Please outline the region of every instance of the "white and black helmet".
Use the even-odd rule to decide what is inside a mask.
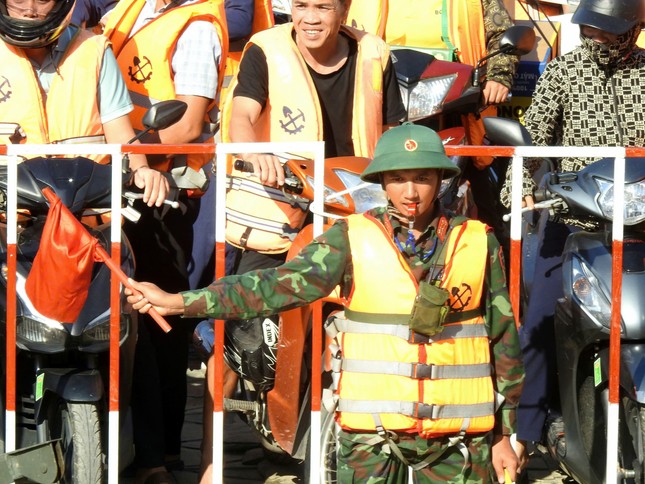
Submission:
[[[22,48],[38,48],[46,46],[56,41],[69,24],[70,22],[75,0],[56,0],[54,6],[44,19],[31,19],[15,18],[10,16],[7,9],[6,0],[0,0],[0,38],[9,44]]]

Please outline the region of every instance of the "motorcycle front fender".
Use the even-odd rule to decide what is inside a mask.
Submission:
[[[639,403],[645,403],[645,343],[622,342],[620,360],[621,364],[620,373],[620,385],[625,393]],[[600,372],[594,377],[601,379],[603,383],[609,380],[609,348],[603,348],[599,353],[594,366],[596,368],[600,367]],[[599,385],[597,379],[595,384]]]
[[[56,397],[69,402],[99,402],[104,396],[104,387],[99,370],[80,370],[72,368],[45,368],[37,375],[34,389],[35,403],[35,413],[36,421],[40,423],[44,420],[46,404],[51,398]]]

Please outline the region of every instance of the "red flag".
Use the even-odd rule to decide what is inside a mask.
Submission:
[[[97,253],[96,249],[98,242],[81,224],[61,201],[48,187],[42,191],[50,202],[49,212],[43,230],[40,246],[26,281],[25,289],[36,310],[48,318],[63,322],[75,322],[78,317],[87,298],[94,262],[103,260]]]
[[[36,310],[45,316],[63,322],[75,322],[87,298],[94,261],[103,261],[118,278],[122,284],[134,293],[138,293],[130,284],[127,276],[98,242],[73,215],[49,187],[42,190],[50,205],[39,248],[26,281],[26,291]],[[172,328],[153,307],[148,313],[166,333]]]

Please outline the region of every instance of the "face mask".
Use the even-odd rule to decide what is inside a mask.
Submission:
[[[640,25],[636,25],[635,27],[619,36],[614,42],[607,44],[598,43],[587,37],[580,35],[582,46],[587,52],[590,58],[602,68],[610,68],[614,67],[630,54],[634,47],[638,36],[640,32]]]

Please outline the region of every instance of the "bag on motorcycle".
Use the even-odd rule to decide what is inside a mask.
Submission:
[[[257,251],[263,253],[282,253],[288,251],[292,241],[304,224],[308,211],[309,201],[288,193],[281,189],[265,186],[258,182],[257,178],[248,176],[240,171],[233,169],[227,180],[228,186],[226,198],[226,241],[233,246],[244,249]]]

